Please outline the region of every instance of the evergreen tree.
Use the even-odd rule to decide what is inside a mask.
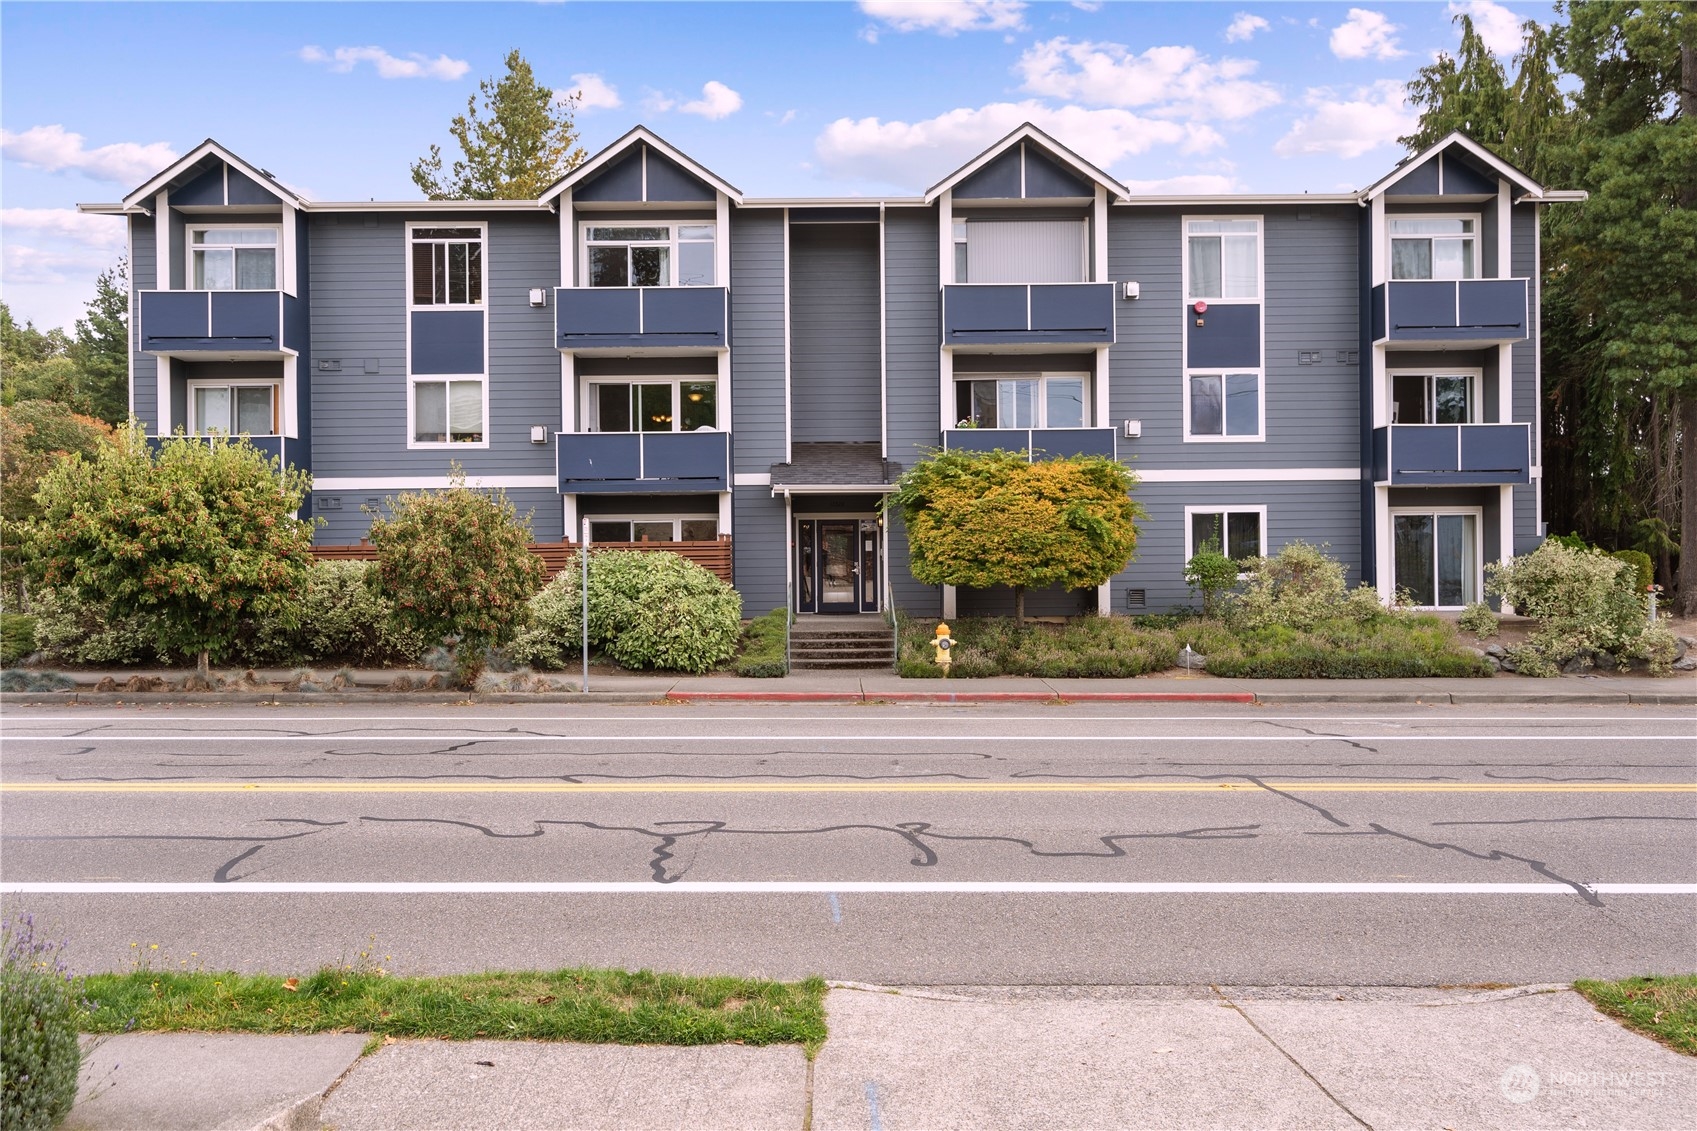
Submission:
[[[1454,19],[1463,33],[1456,57],[1442,52],[1432,64],[1422,68],[1408,84],[1409,102],[1423,108],[1416,133],[1397,139],[1412,153],[1426,148],[1457,130],[1497,152],[1502,152],[1508,128],[1509,96],[1503,68],[1475,30],[1471,17],[1460,13]]]
[[[129,360],[127,262],[121,259],[118,264],[104,272],[96,279],[96,295],[87,303],[87,316],[75,323],[75,338],[68,352],[81,372],[90,414],[113,425],[121,424],[128,416]]]
[[[444,177],[441,147],[432,144],[429,155],[411,165],[412,178],[429,199],[533,199],[584,159],[585,153],[578,145],[573,113],[577,103],[576,95],[559,98],[553,90],[537,82],[531,66],[515,48],[505,59],[507,73],[497,81],[490,77],[479,84],[484,113],[479,113],[477,96],[469,97],[466,113],[454,117],[449,128],[462,153]]]

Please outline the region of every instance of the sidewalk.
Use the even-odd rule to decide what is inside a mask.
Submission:
[[[488,1041],[397,1041],[361,1058],[362,1036],[131,1034],[102,1042],[84,1065],[84,1091],[64,1128],[85,1131],[140,1127],[293,1129],[300,1128],[739,1128],[810,1129],[1193,1127],[1344,1128],[1589,1126],[1684,1129],[1697,1105],[1697,1062],[1622,1028],[1565,987],[1535,987],[1485,992],[1427,989],[1136,987],[1027,987],[900,991],[842,987],[828,995],[830,1037],[811,1066],[796,1046],[641,1047]]]
[[[1028,702],[1202,702],[1289,705],[1345,703],[1644,705],[1697,705],[1697,675],[1682,672],[1668,678],[1584,675],[1537,679],[1501,674],[1490,678],[1370,679],[1228,679],[1202,675],[1108,679],[1048,679],[1013,677],[974,679],[904,679],[886,671],[805,671],[774,679],[746,679],[727,673],[698,676],[591,673],[587,697],[580,689],[580,672],[537,673],[559,690],[514,692],[386,691],[400,675],[422,684],[434,672],[367,669],[352,671],[353,688],[315,691],[227,690],[214,693],[93,690],[106,677],[119,686],[137,676],[178,682],[188,673],[180,668],[68,672],[78,688],[60,692],[6,693],[2,701],[9,704],[275,703],[368,704],[383,702],[433,702],[650,704],[656,701],[965,703]],[[258,670],[254,674],[259,684],[281,685],[293,677],[295,670]],[[327,685],[335,672],[324,668],[315,674]],[[216,671],[233,682],[242,671]]]

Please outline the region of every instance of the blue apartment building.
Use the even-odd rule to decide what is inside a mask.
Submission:
[[[128,218],[132,295],[131,411],[151,434],[233,432],[314,475],[309,505],[320,545],[357,544],[386,495],[444,486],[452,459],[475,485],[504,488],[544,542],[729,543],[732,578],[750,615],[790,603],[799,614],[872,612],[895,606],[920,617],[1011,613],[1010,592],[920,585],[910,574],[900,520],[880,509],[902,469],[937,447],[1112,454],[1136,471],[1146,511],[1136,560],[1099,590],[1028,593],[1032,615],[1158,612],[1193,602],[1181,574],[1191,552],[1211,539],[1236,558],[1274,552],[1292,539],[1326,544],[1357,579],[1441,609],[1481,599],[1484,563],[1532,549],[1541,538],[1538,209],[1583,195],[1546,189],[1463,135],[1452,135],[1359,193],[1141,197],[1029,124],[912,198],[754,198],[640,126],[574,169],[537,201],[313,202],[209,139],[123,199],[82,210]]]

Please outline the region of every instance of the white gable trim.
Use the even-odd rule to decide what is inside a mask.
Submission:
[[[742,195],[739,189],[725,181],[656,135],[646,127],[639,125],[630,130],[548,188],[538,200],[544,204],[593,175],[624,155],[634,144],[645,143],[737,203],[742,204]]]
[[[1431,158],[1452,146],[1459,146],[1495,171],[1503,178],[1520,187],[1533,197],[1541,197],[1546,193],[1544,187],[1461,132],[1453,132],[1432,146],[1411,158],[1394,172],[1363,191],[1363,198],[1369,199],[1382,194]]]
[[[272,176],[265,173],[242,159],[212,139],[208,139],[125,197],[122,203],[127,208],[144,205],[146,200],[183,172],[209,155],[218,156],[227,166],[232,166],[291,206],[300,207],[306,203],[304,199],[286,188]]]
[[[1107,189],[1113,197],[1123,200],[1130,194],[1124,185],[1085,160],[1032,124],[1028,121],[925,192],[924,203],[929,204],[1014,146],[1028,140],[1035,141],[1057,159],[1088,180]]]

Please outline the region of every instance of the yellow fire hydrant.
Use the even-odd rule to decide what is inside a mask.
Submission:
[[[946,624],[940,623],[936,629],[936,637],[933,643],[935,651],[935,662],[942,668],[944,677],[947,678],[952,661],[951,654],[953,643],[949,628]]]

